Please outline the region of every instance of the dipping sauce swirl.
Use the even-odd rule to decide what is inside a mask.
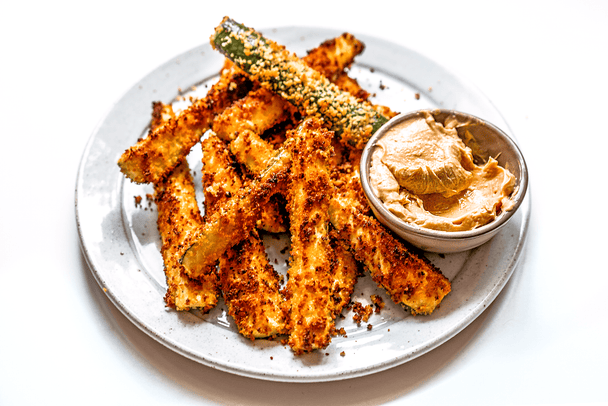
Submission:
[[[422,116],[403,121],[387,131],[378,141],[372,154],[369,176],[372,191],[392,213],[403,220],[422,228],[445,231],[463,231],[475,229],[492,221],[503,211],[509,210],[514,206],[511,197],[515,187],[515,177],[509,170],[499,166],[497,161],[491,157],[482,165],[475,164],[471,150],[458,135],[457,128],[463,127],[467,136],[472,137],[466,130],[467,123],[450,116],[443,124],[436,121],[430,112],[424,112]]]

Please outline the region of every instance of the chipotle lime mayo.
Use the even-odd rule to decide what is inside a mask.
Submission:
[[[446,120],[445,126],[435,121],[430,112],[425,112],[422,117],[415,117],[395,125],[379,140],[372,155],[370,171],[370,183],[373,191],[389,210],[403,220],[423,228],[447,231],[462,231],[474,229],[490,222],[502,211],[510,210],[513,205],[510,196],[514,190],[515,178],[511,172],[499,165],[492,157],[482,166],[474,164],[472,151],[458,136],[456,128],[465,125],[454,118]]]

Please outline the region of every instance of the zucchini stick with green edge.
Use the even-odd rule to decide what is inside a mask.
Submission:
[[[202,179],[204,194],[205,214],[208,218],[214,210],[231,196],[237,194],[245,183],[242,178],[242,173],[237,169],[237,165],[223,141],[212,133],[201,141],[203,156],[202,161],[203,165]],[[287,232],[287,226],[279,200],[273,197],[261,208],[261,217],[256,223],[257,228],[273,233]],[[272,155],[267,158],[265,162],[269,161],[276,153],[272,150]]]
[[[187,311],[191,309],[199,309],[204,313],[215,306],[219,297],[219,283],[215,265],[203,268],[196,279],[188,277],[183,266],[179,262],[179,258],[190,244],[190,239],[194,232],[203,222],[195,197],[194,184],[187,161],[184,161],[165,178],[154,185],[156,203],[158,211],[158,228],[162,243],[161,252],[163,259],[167,285],[167,290],[164,298],[168,306],[180,311]]]
[[[164,299],[168,306],[179,311],[186,311],[196,308],[204,313],[215,306],[219,298],[218,278],[214,266],[208,267],[199,279],[192,279],[187,276],[183,267],[178,261],[179,257],[183,254],[183,250],[189,246],[188,239],[203,222],[195,196],[194,184],[187,161],[184,161],[162,180],[154,184],[155,198],[158,214],[157,224],[162,243],[161,252],[163,260],[167,286],[167,290]],[[151,128],[155,129],[162,125],[168,120],[175,117],[171,105],[165,105],[161,102],[154,102],[153,109]]]
[[[264,246],[257,230],[253,229],[247,237],[220,256],[218,269],[220,284],[229,313],[233,318],[241,334],[246,337],[252,339],[272,336],[285,333],[285,315],[282,308],[283,298],[280,292],[280,278],[268,260]],[[203,158],[202,180],[205,197],[206,216],[211,216],[219,207],[242,187],[242,181],[224,142],[214,135],[210,135],[202,140]]]
[[[274,194],[279,193],[285,186],[291,164],[291,156],[288,145],[284,145],[270,161],[262,173],[255,179],[243,187],[226,201],[210,216],[205,218],[205,222],[197,231],[192,243],[180,260],[189,276],[196,278],[208,266],[215,263],[224,252],[244,239],[256,225],[261,215],[262,208]]]
[[[335,131],[346,144],[362,149],[370,136],[389,120],[376,111],[370,103],[360,101],[348,93],[341,90],[320,73],[304,64],[297,56],[253,30],[225,17],[211,37],[211,44],[247,73],[262,86],[278,94],[297,107],[304,116],[317,116],[327,121],[331,130]]]

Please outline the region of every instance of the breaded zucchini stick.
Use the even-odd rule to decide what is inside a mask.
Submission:
[[[451,283],[430,262],[423,257],[415,254],[399,241],[374,218],[363,214],[355,208],[352,199],[339,194],[331,199],[329,210],[330,219],[339,236],[350,248],[356,259],[362,262],[369,270],[373,280],[386,290],[394,302],[410,310],[412,314],[431,314],[451,290]]]
[[[247,130],[258,134],[262,133],[276,124],[291,118],[296,111],[293,107],[279,96],[264,88],[259,88],[252,91],[242,99],[236,102],[225,110],[216,118],[213,125],[213,129],[217,136],[223,140],[228,142],[232,140],[241,132]]]
[[[292,118],[296,111],[295,107],[279,96],[263,87],[250,92],[245,98],[236,102],[216,118],[213,127],[214,132],[222,139],[226,141],[231,141],[242,131],[247,130],[260,134],[280,122]],[[326,76],[332,81],[343,75],[344,69],[352,63],[354,59],[364,48],[363,44],[351,35],[346,33],[341,36],[324,42],[318,47],[310,51],[302,60],[306,64]]]
[[[311,116],[322,117],[333,131],[340,136],[343,142],[361,149],[372,134],[380,128],[388,119],[374,109],[371,104],[360,101],[348,93],[341,90],[320,73],[309,67],[287,50],[253,30],[226,17],[216,29],[211,38],[212,46],[228,57],[262,86],[280,95],[299,109],[303,116]]]
[[[205,312],[215,306],[219,296],[217,275],[213,266],[206,270],[201,278],[197,280],[192,279],[187,276],[183,267],[178,261],[184,250],[189,245],[188,241],[194,229],[200,227],[202,220],[195,196],[194,186],[187,161],[184,161],[165,178],[154,185],[155,197],[158,213],[158,219],[157,223],[162,242],[161,252],[168,288],[164,298],[168,306],[181,311],[185,311],[195,308]],[[156,101],[153,105],[151,128],[157,128],[174,116],[171,106]]]
[[[202,134],[210,128],[213,117],[239,98],[244,96],[251,89],[251,84],[242,72],[231,64],[228,68],[222,70],[219,81],[213,85],[205,97],[196,101],[176,117],[169,120],[154,130],[150,131],[147,137],[141,139],[133,146],[124,152],[118,162],[120,169],[128,178],[137,183],[158,182],[180,163],[184,160],[192,147],[199,141]]]
[[[269,264],[263,243],[255,229],[244,240],[224,253],[219,259],[219,271],[220,285],[229,313],[235,321],[240,333],[251,339],[266,337],[285,333],[285,317],[282,307],[283,299],[279,291],[279,276],[273,267]],[[236,194],[243,185],[235,165],[223,141],[212,135],[202,141],[203,155],[203,185],[206,207],[206,216],[212,215],[229,196]]]
[[[264,170],[269,160],[277,154],[273,146],[264,140],[255,132],[249,130],[245,130],[240,132],[236,138],[230,142],[229,148],[239,162],[246,166],[248,170],[254,173],[259,173]]]
[[[278,193],[285,185],[291,163],[291,156],[288,148],[284,145],[271,160],[263,172],[255,179],[222,204],[211,216],[205,218],[205,222],[197,231],[192,244],[180,260],[189,276],[197,278],[206,267],[214,263],[224,251],[243,240],[255,226],[261,215],[262,208],[274,194]]]
[[[161,252],[163,259],[168,288],[165,297],[167,305],[178,310],[188,310],[196,308],[204,312],[212,308],[216,305],[219,295],[217,274],[214,266],[207,267],[200,272],[196,280],[188,277],[183,266],[179,263],[179,259],[190,244],[191,238],[195,230],[199,228],[203,222],[195,198],[194,186],[187,161],[184,161],[165,179],[155,184],[155,199],[158,210],[158,227],[162,242]]]
[[[332,298],[332,275],[333,253],[330,245],[328,209],[329,197],[333,193],[330,177],[329,158],[331,133],[323,127],[320,120],[312,118],[304,121],[294,132],[292,147],[292,168],[287,195],[291,237],[291,259],[287,284],[284,292],[287,300],[286,305],[289,316],[288,329],[290,334],[288,343],[296,354],[326,347],[330,343],[335,324],[334,304]]]
[[[322,74],[330,81],[335,82],[338,78],[344,74],[344,69],[350,66],[356,56],[363,52],[364,48],[364,44],[349,33],[345,33],[335,38],[327,40],[314,49],[309,51],[306,56],[302,58],[302,61],[311,68]]]
[[[285,314],[282,304],[284,300],[280,292],[280,277],[274,268],[268,261],[263,243],[257,232],[253,229],[251,234],[236,245],[229,249],[220,257],[219,266],[220,284],[229,313],[233,318],[241,334],[246,337],[252,339],[274,336],[286,333]]]

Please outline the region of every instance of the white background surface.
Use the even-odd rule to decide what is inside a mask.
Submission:
[[[352,2],[343,7],[312,1],[286,8],[286,2],[258,3],[233,1],[221,6],[194,2],[150,2],[106,1],[94,5],[84,2],[4,2],[0,8],[0,278],[0,405],[75,404],[254,404],[443,404],[486,405],[607,404],[608,324],[604,293],[608,284],[605,231],[608,227],[605,207],[608,92],[608,3],[599,1],[513,2],[501,4],[480,1],[388,2]],[[437,349],[405,365],[367,377],[323,384],[288,384],[259,381],[218,372],[173,353],[137,329],[110,303],[91,275],[79,247],[74,214],[74,188],[79,160],[89,136],[114,102],[139,79],[165,61],[204,42],[225,14],[259,29],[272,26],[299,25],[330,27],[382,37],[419,51],[473,81],[498,106],[519,142],[530,168],[533,207],[527,246],[514,276],[492,306],[459,335]]]

